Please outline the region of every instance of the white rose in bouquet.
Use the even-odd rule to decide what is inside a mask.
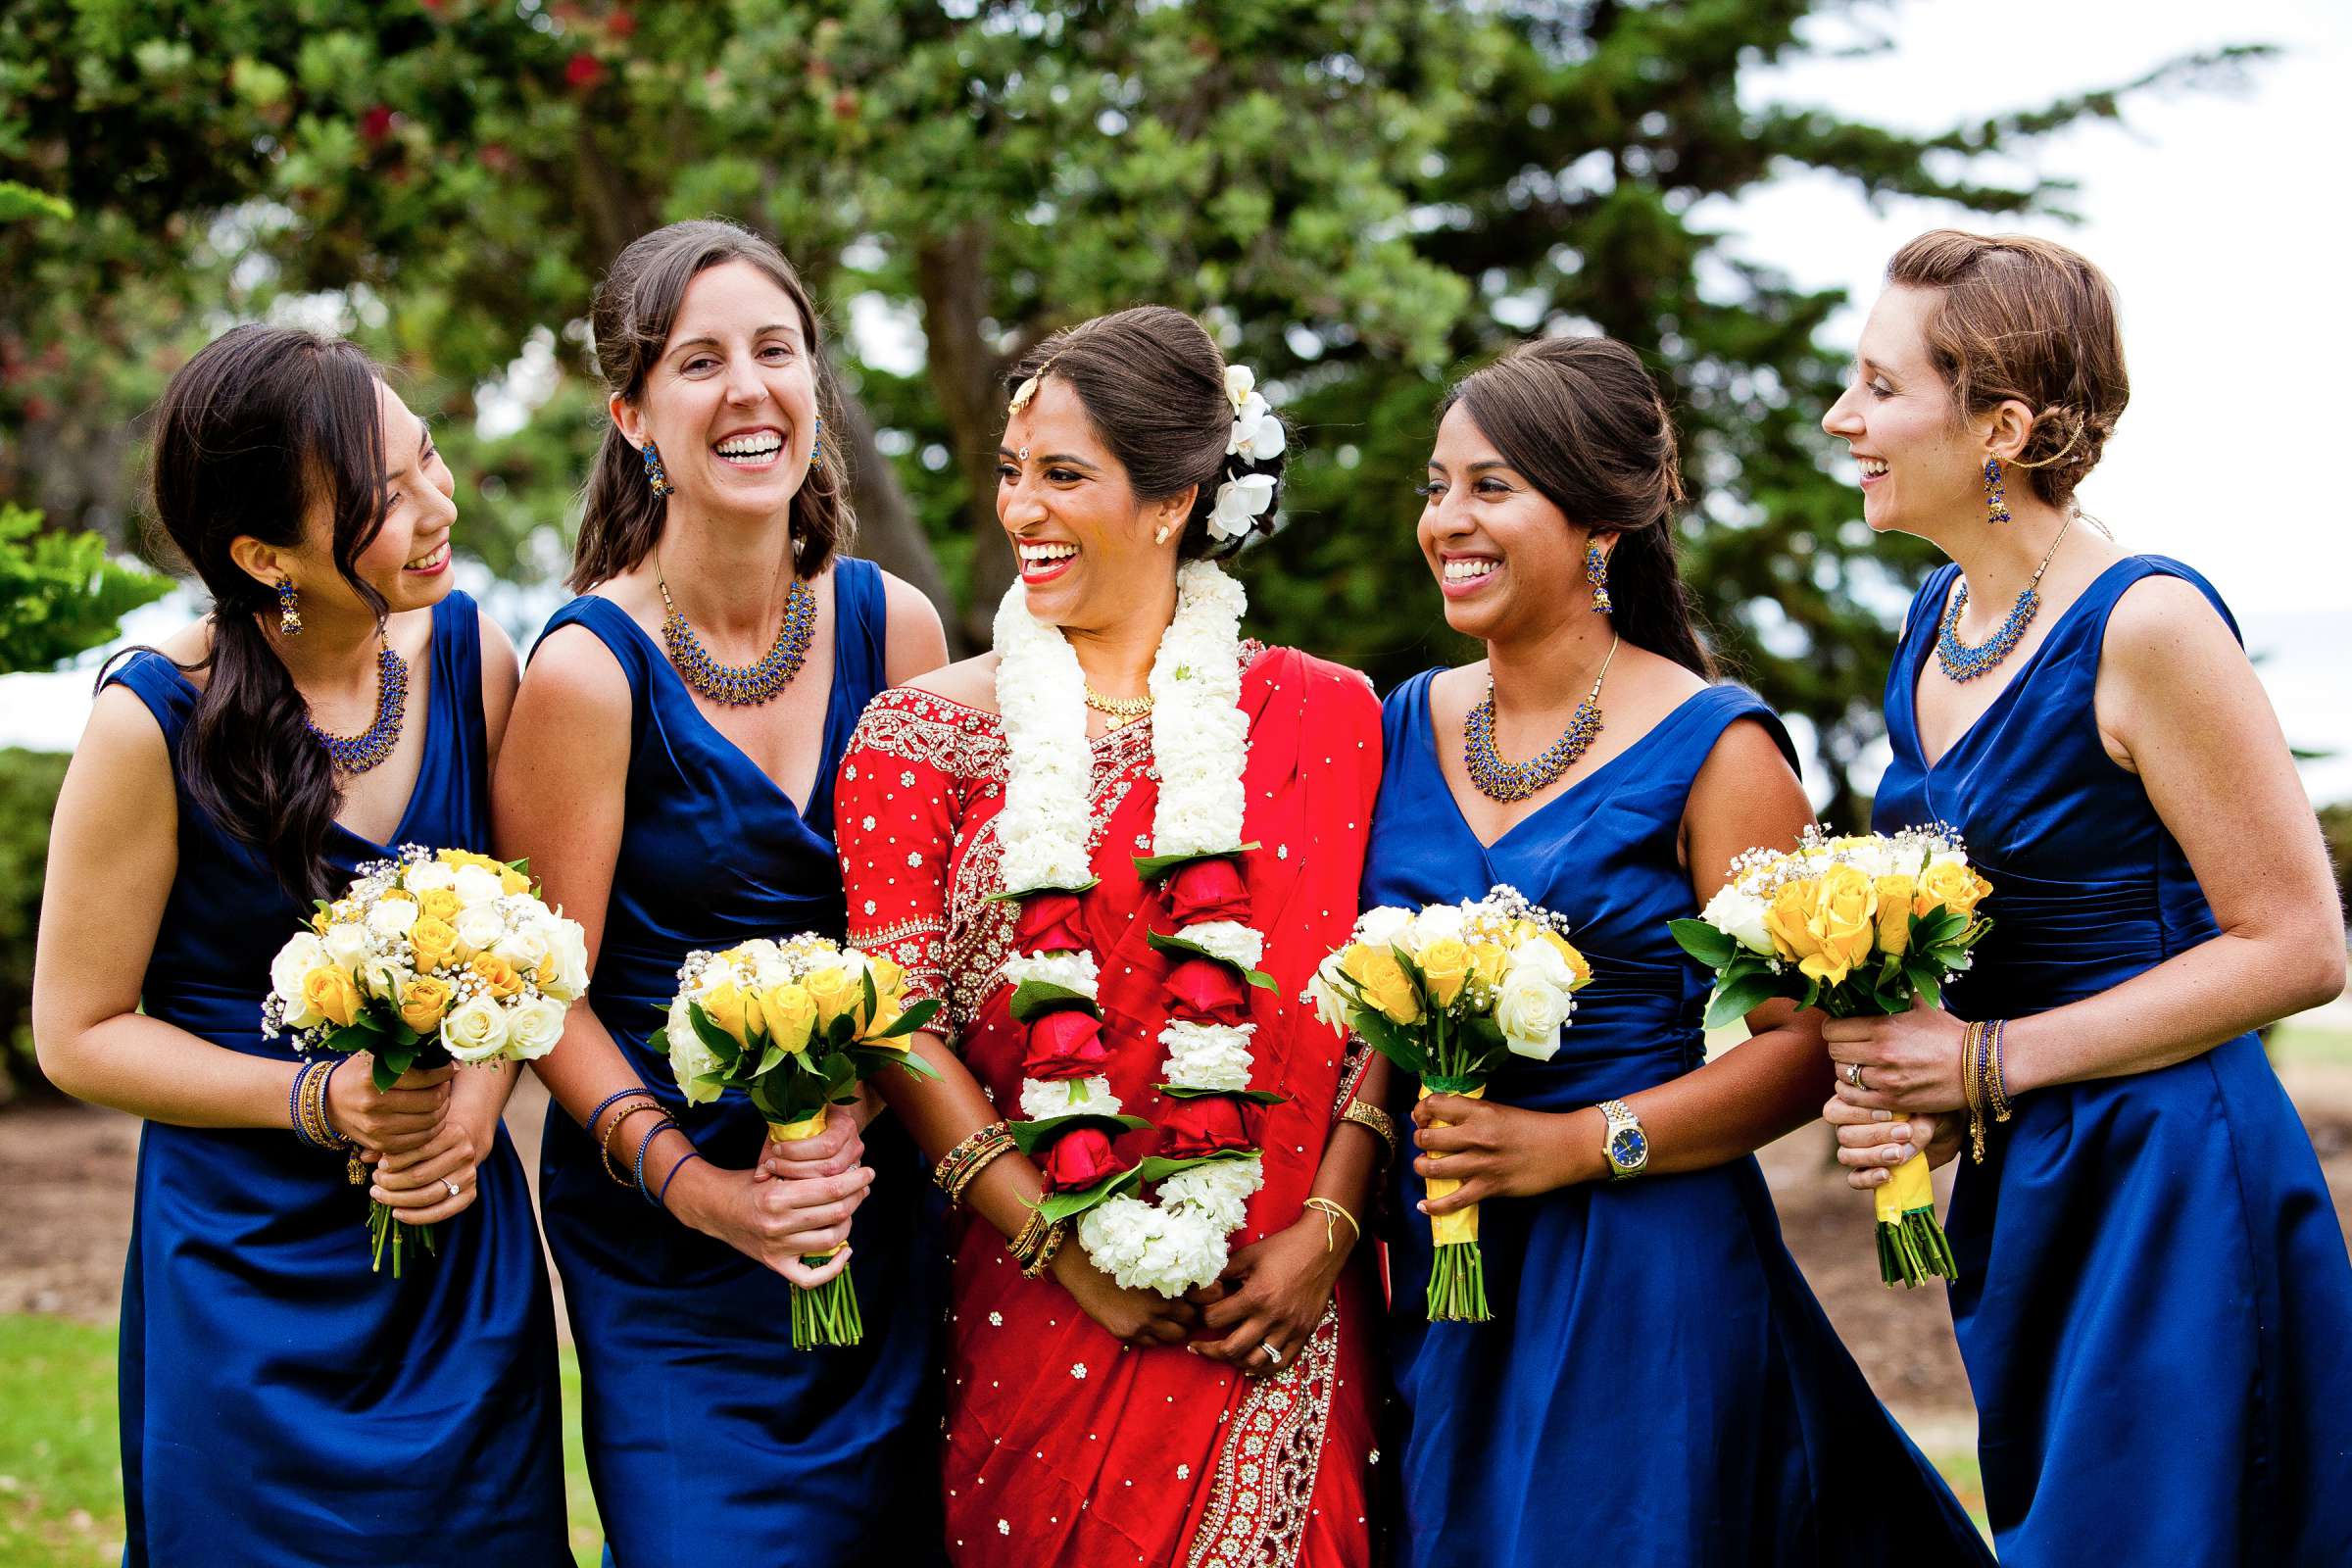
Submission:
[[[548,935],[543,927],[534,924],[507,930],[490,945],[489,950],[494,956],[505,959],[522,976],[535,980],[540,963],[549,954]]]
[[[396,898],[385,898],[368,909],[366,919],[367,930],[375,937],[389,938],[406,936],[418,917],[419,907],[414,901]]]
[[[466,959],[480,952],[492,949],[506,933],[506,921],[494,904],[482,904],[461,908],[453,925],[459,942],[457,957]],[[479,870],[475,867],[462,867],[460,871]]]
[[[468,864],[457,867],[452,885],[462,908],[493,904],[504,894],[504,881],[498,874],[480,865]]]
[[[1407,951],[1416,956],[1431,944],[1440,941],[1464,941],[1468,923],[1462,910],[1457,906],[1440,905],[1428,907],[1410,919],[1401,940]]]
[[[560,1039],[567,1009],[564,1003],[543,996],[536,999],[518,1001],[508,1012],[508,1044],[511,1054],[520,1060],[535,1060],[552,1051]]]
[[[332,923],[321,938],[327,958],[346,970],[354,970],[368,952],[368,941],[367,929],[357,921]]]
[[[689,1010],[689,998],[682,992],[672,1004],[666,1029],[668,1055],[673,1075],[691,1104],[715,1101],[723,1091],[714,1086],[698,1086],[696,1080],[706,1074],[721,1071],[723,1064],[717,1054],[705,1045],[694,1029]]]
[[[361,961],[354,976],[364,996],[389,1003],[397,1009],[404,988],[415,975],[411,968],[388,956],[373,954]]]
[[[445,1017],[442,1026],[442,1043],[452,1057],[465,1062],[483,1062],[495,1056],[508,1045],[509,1025],[505,1012],[493,999],[484,993],[478,993],[460,1004]]]
[[[565,1002],[574,1001],[586,991],[588,984],[587,958],[583,929],[578,923],[559,916],[548,929],[547,936],[551,955],[556,960],[557,976],[553,982],[541,981],[541,989],[547,995]]]
[[[436,861],[426,861],[410,866],[402,878],[403,885],[410,891],[417,894],[454,888],[456,883],[456,869],[448,864]]]
[[[303,980],[313,970],[322,966],[329,960],[326,950],[319,937],[305,931],[291,938],[273,958],[270,969],[272,993],[283,1006],[284,1027],[295,1029],[309,1028],[322,1022],[324,1017],[311,1007],[303,994]]]
[[[1513,967],[1498,989],[1494,1016],[1510,1052],[1537,1060],[1549,1060],[1560,1047],[1560,1031],[1571,1014],[1573,1003],[1568,991],[1541,972],[1538,964],[1519,965],[1515,955]]]
[[[1377,906],[1364,912],[1357,924],[1358,940],[1370,946],[1393,947],[1413,921],[1412,911],[1393,906]]]
[[[1769,906],[1760,896],[1745,889],[1736,880],[1719,889],[1699,915],[1702,920],[1733,937],[1743,947],[1754,953],[1770,956],[1774,951],[1765,921]]]

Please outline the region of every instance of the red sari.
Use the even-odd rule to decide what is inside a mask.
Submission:
[[[1052,1277],[1024,1280],[995,1227],[963,1210],[955,1217],[943,1479],[949,1552],[958,1564],[1353,1568],[1370,1560],[1369,1478],[1377,1398],[1372,1345],[1378,1326],[1367,1268],[1351,1268],[1332,1307],[1280,1373],[1257,1380],[1176,1348],[1127,1348],[1095,1324]],[[1361,675],[1286,649],[1254,650],[1240,698],[1250,723],[1243,872],[1276,992],[1252,989],[1254,1086],[1286,1095],[1259,1122],[1265,1178],[1235,1250],[1297,1221],[1358,1063],[1297,999],[1317,962],[1349,933],[1381,764],[1380,709]],[[913,995],[943,999],[935,1023],[1000,1108],[1017,1118],[1025,1044],[999,974],[1013,938],[1015,906],[985,902],[1002,888],[997,831],[1008,763],[999,717],[921,691],[894,689],[868,706],[840,771],[836,816],[855,945],[903,963]],[[1165,892],[1140,882],[1132,858],[1149,854],[1156,791],[1148,719],[1094,741],[1092,868],[1102,880],[1081,899],[1080,928],[1098,956],[1109,1082],[1128,1109],[1155,1123],[1121,1140],[1122,1165],[1149,1153],[1174,1102],[1157,1094],[1168,959],[1146,945],[1149,929],[1175,930]]]

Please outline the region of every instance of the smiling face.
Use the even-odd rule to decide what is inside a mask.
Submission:
[[[761,521],[785,514],[809,469],[817,419],[815,368],[806,320],[797,302],[767,274],[748,262],[732,261],[707,269],[689,281],[661,356],[648,369],[634,404],[616,396],[611,404],[612,418],[633,445],[654,441],[672,488],[670,504],[702,514]]]
[[[386,614],[429,607],[444,598],[452,585],[451,542],[456,516],[453,478],[423,423],[389,386],[376,383],[383,436],[384,516],[379,531],[352,563],[355,574],[383,598]],[[371,618],[375,612],[343,577],[334,561],[332,504],[326,495],[314,495],[299,544],[293,548],[254,546],[239,557],[262,582],[273,586],[281,571],[298,586],[306,611],[322,606]]]
[[[1895,285],[1876,302],[1861,335],[1853,379],[1822,420],[1826,431],[1846,441],[1861,472],[1865,521],[1876,531],[1896,530],[1932,538],[1940,526],[1984,516],[1984,466],[1987,456],[1986,421],[1958,420],[1951,388],[1935,372],[1923,326],[1936,300],[1933,291]]]
[[[1446,621],[1456,632],[1486,641],[1543,635],[1566,615],[1590,605],[1590,590],[1584,579],[1583,555],[1591,536],[1512,467],[1476,425],[1465,403],[1457,401],[1443,418],[1429,463],[1424,507],[1416,531],[1419,544],[1444,595]]]
[[[1065,381],[1049,374],[1029,403],[1009,419],[999,453],[997,512],[1017,556],[1031,614],[1070,631],[1102,629],[1152,599],[1173,578],[1178,543],[1193,492],[1154,502],[1139,502],[1126,469],[1103,444],[1077,394]]]

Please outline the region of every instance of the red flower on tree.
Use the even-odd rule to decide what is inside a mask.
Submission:
[[[564,74],[567,83],[576,90],[586,91],[592,89],[603,81],[607,74],[606,66],[592,54],[581,52],[573,54],[566,64]]]

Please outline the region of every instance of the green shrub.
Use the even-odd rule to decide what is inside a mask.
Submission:
[[[29,1012],[34,949],[51,818],[69,756],[0,747],[0,1101],[10,1097],[12,1077],[39,1080],[32,1054]]]

